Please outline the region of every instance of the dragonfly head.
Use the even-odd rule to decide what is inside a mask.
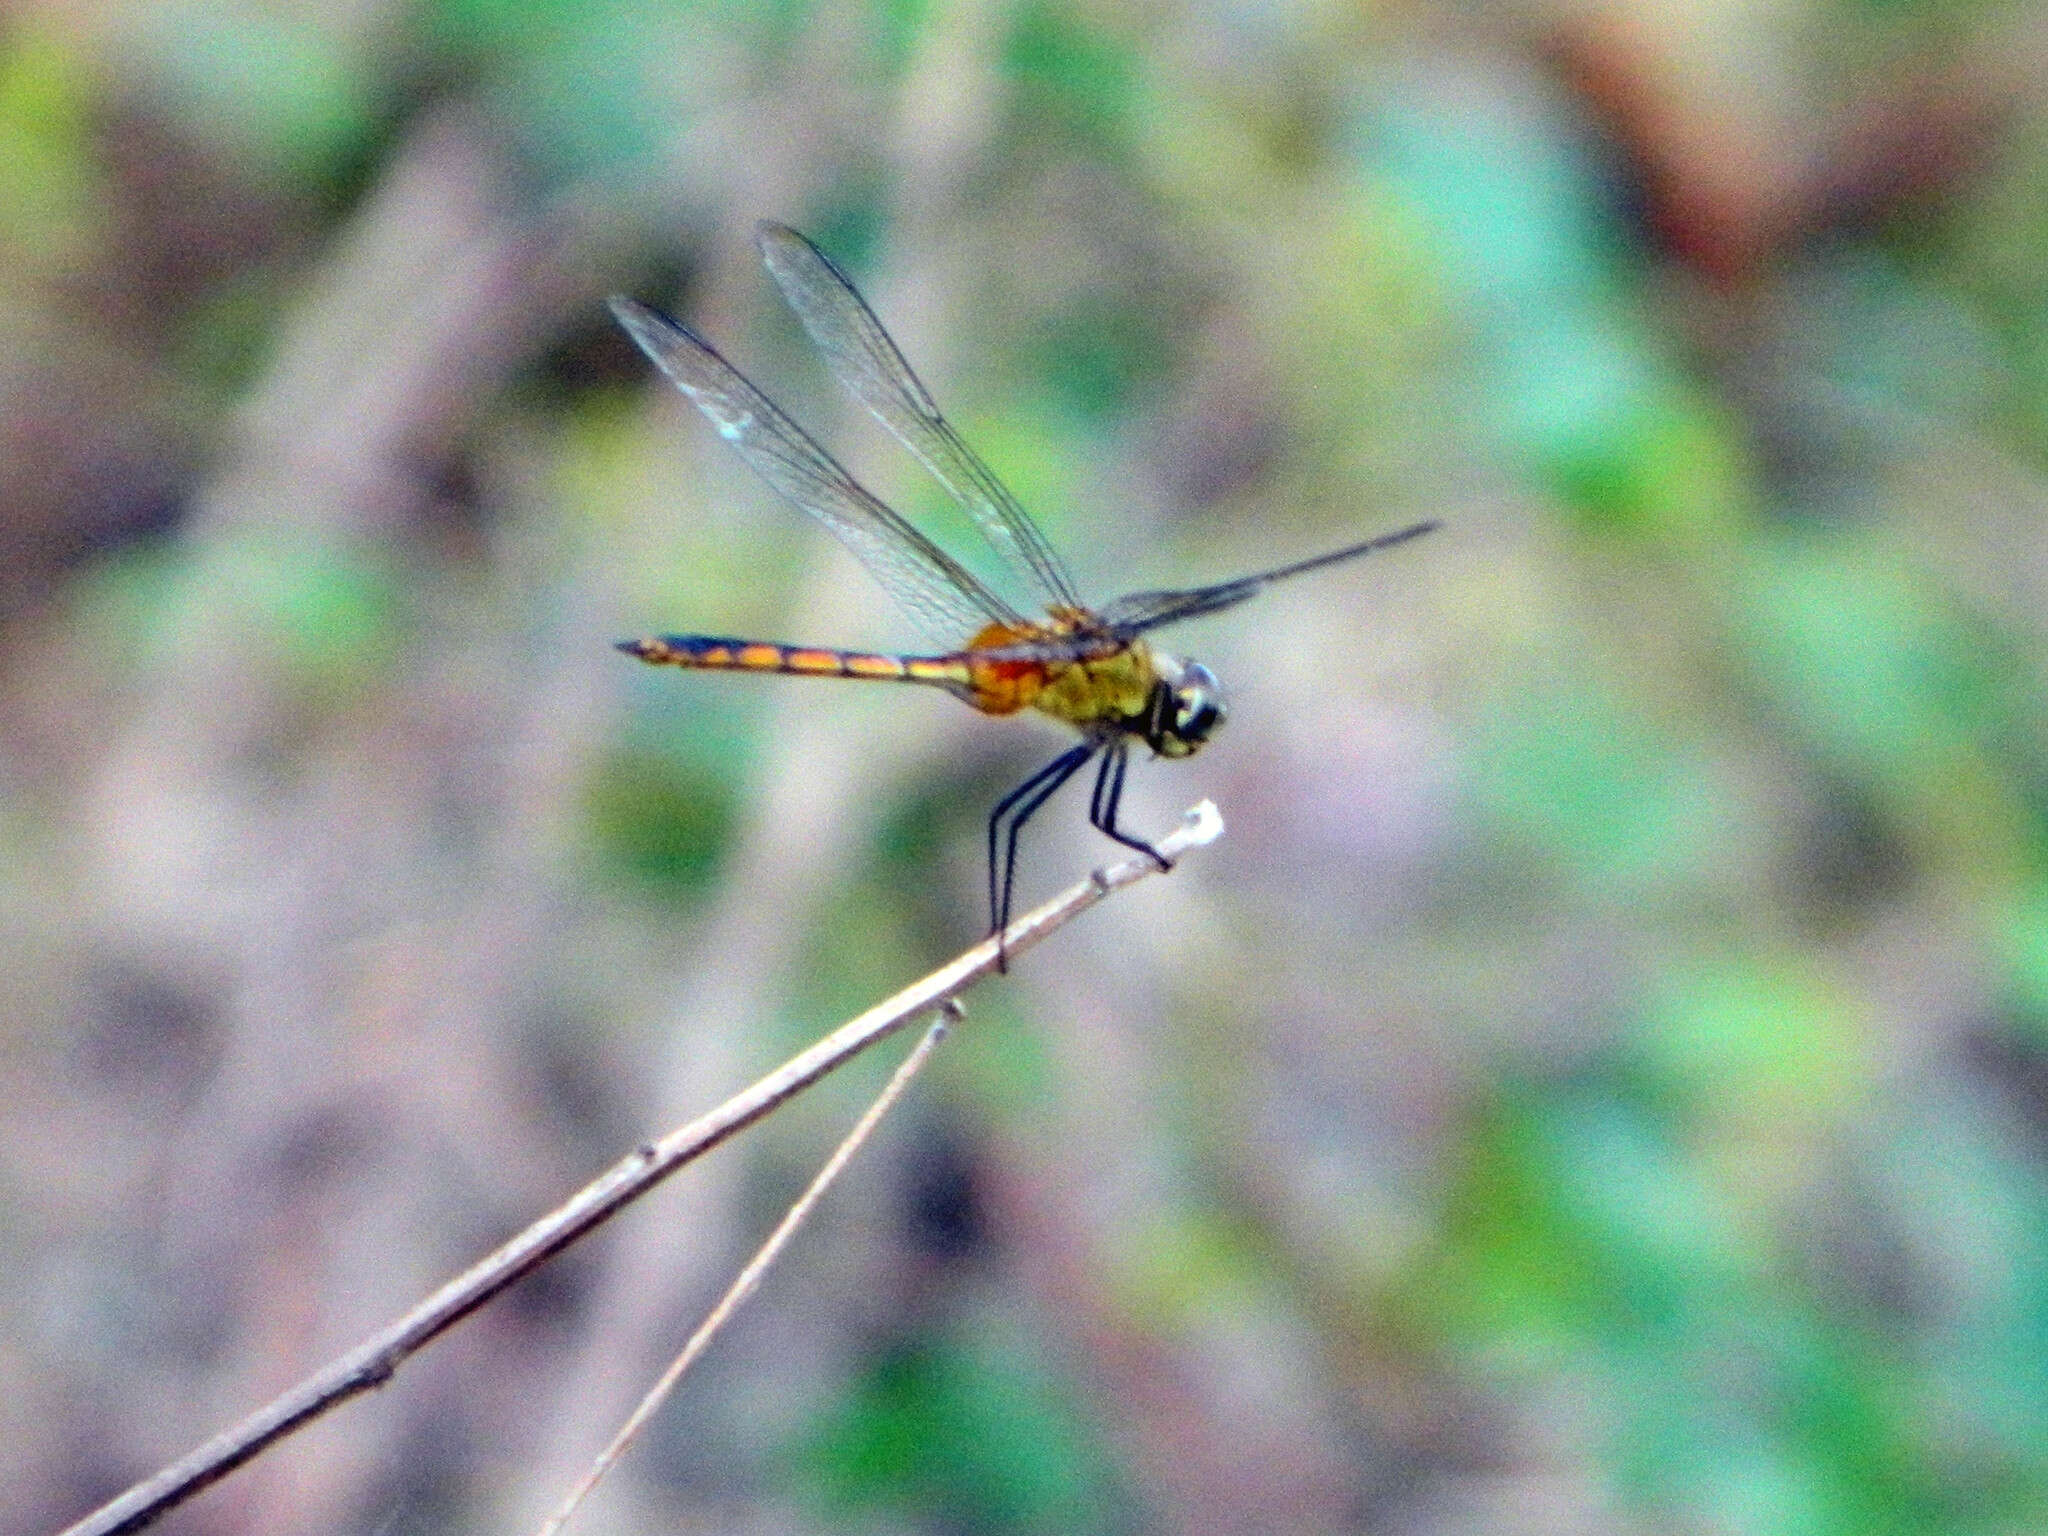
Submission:
[[[1153,706],[1148,713],[1153,726],[1147,733],[1148,744],[1162,757],[1191,756],[1226,719],[1226,708],[1218,680],[1206,666],[1160,655],[1154,660],[1159,673]]]

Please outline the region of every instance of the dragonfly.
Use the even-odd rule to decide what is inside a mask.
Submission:
[[[1088,819],[1105,836],[1168,867],[1158,848],[1118,823],[1130,751],[1141,743],[1157,758],[1184,759],[1204,745],[1227,718],[1222,690],[1210,668],[1156,648],[1147,638],[1157,629],[1239,604],[1272,584],[1402,544],[1439,526],[1427,520],[1264,572],[1194,589],[1137,591],[1097,609],[1083,602],[1065,563],[1013,494],[952,426],[844,270],[806,237],[781,224],[762,223],[756,237],[766,268],[839,384],[886,428],[963,507],[1002,563],[1043,610],[1036,615],[1011,603],[860,483],[700,335],[644,303],[614,296],[609,307],[622,328],[767,485],[842,541],[936,647],[923,654],[891,654],[696,634],[666,634],[618,642],[618,649],[653,665],[911,683],[943,689],[988,716],[1034,711],[1074,728],[1080,739],[1002,798],[986,822],[988,906],[1000,967],[1014,893],[1019,834],[1036,813],[1090,761],[1098,763]]]

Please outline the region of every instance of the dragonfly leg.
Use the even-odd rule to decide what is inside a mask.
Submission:
[[[1113,825],[1116,802],[1120,799],[1124,774],[1127,766],[1127,752],[1119,742],[1107,748],[1097,774],[1091,797],[1089,819],[1092,826],[1103,828],[1106,820]]]
[[[1099,744],[1084,740],[1051,762],[1003,798],[992,812],[988,824],[988,873],[992,930],[999,940],[998,971],[1006,971],[1006,955],[999,943],[1009,920],[1013,892],[1018,835],[1025,822],[1096,753]]]
[[[1106,750],[1091,799],[1090,823],[1106,835],[1126,847],[1151,857],[1162,870],[1171,868],[1171,862],[1152,844],[1118,829],[1117,819],[1128,763],[1128,744],[1121,740]]]

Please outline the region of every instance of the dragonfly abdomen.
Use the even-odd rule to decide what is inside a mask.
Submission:
[[[669,635],[619,642],[618,649],[649,663],[707,670],[729,670],[914,682],[946,687],[957,692],[971,688],[973,678],[961,658],[904,656],[698,635]]]

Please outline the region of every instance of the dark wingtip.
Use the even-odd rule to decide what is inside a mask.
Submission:
[[[612,295],[605,301],[613,319],[642,352],[653,358],[659,355],[651,348],[651,342],[659,333],[660,316],[639,301],[620,295]]]
[[[669,332],[682,329],[676,321],[659,309],[627,296],[615,295],[608,298],[607,306],[617,323],[645,348],[649,338],[660,338]]]
[[[614,642],[614,648],[623,653],[642,659],[646,656],[649,642],[644,639],[631,639]]]
[[[620,294],[614,294],[607,297],[606,302],[607,307],[617,323],[631,330],[635,318],[647,311],[648,307],[631,297]]]

